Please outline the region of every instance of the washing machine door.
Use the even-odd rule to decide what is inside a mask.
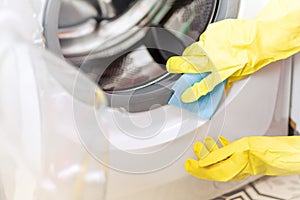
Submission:
[[[186,47],[197,40],[200,35],[206,28],[209,23],[227,18],[234,18],[238,15],[239,0],[225,0],[221,1],[213,0],[116,0],[109,1],[95,0],[61,0],[49,0],[46,7],[44,22],[46,45],[50,50],[79,67],[104,90],[111,106],[125,109],[130,112],[139,112],[166,105],[172,93],[171,88],[180,75],[168,74],[164,65],[169,57],[181,54]]]
[[[278,129],[276,121],[282,120],[276,112],[282,112],[281,105],[283,101],[281,90],[285,88],[282,83],[282,70],[288,67],[286,61],[274,63],[272,67],[265,68],[251,76],[236,83],[232,87],[226,94],[225,100],[221,102],[218,110],[210,121],[202,120],[190,113],[170,106],[163,106],[159,109],[153,109],[147,112],[141,112],[160,105],[165,105],[172,93],[171,88],[179,76],[166,73],[164,64],[169,56],[179,54],[187,45],[196,40],[205,29],[209,23],[227,18],[253,18],[268,0],[260,1],[218,0],[186,0],[182,5],[180,1],[154,0],[126,1],[126,7],[117,8],[117,1],[112,0],[110,5],[105,4],[101,1],[70,1],[48,0],[44,21],[45,34],[47,47],[52,51],[76,65],[86,72],[93,80],[97,82],[105,92],[112,107],[123,107],[132,113],[122,112],[116,108],[98,117],[105,120],[109,123],[110,160],[109,164],[111,168],[107,190],[108,199],[141,199],[166,199],[211,199],[219,195],[241,186],[245,182],[235,182],[223,184],[193,179],[183,169],[185,160],[194,156],[192,145],[195,141],[203,141],[205,136],[209,135],[215,138],[221,135],[232,141],[255,134],[257,135],[274,134],[274,130],[269,131],[273,124]],[[166,43],[174,45],[173,49],[163,48],[164,42],[161,38],[166,39]],[[97,140],[88,134],[82,138]],[[79,112],[78,117],[86,118]],[[73,11],[77,14],[66,14]],[[96,147],[100,145],[95,142]]]

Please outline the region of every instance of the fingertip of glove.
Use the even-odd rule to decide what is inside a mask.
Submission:
[[[225,137],[221,136],[218,137],[218,138],[223,147],[228,146],[230,143]]]
[[[206,145],[206,143],[210,143],[211,145],[211,143],[216,144],[216,142],[214,138],[210,136],[206,136],[208,137],[205,137],[204,141]]]
[[[196,142],[194,145],[194,152],[197,158],[200,159],[201,159],[201,152],[203,149],[203,144],[200,142]]]
[[[200,152],[199,151],[203,148],[203,144],[200,142],[196,142],[194,145],[194,151]]]
[[[181,101],[185,103],[192,103],[198,100],[200,97],[197,96],[192,88],[187,89],[184,93],[183,93],[181,97]]]
[[[170,68],[172,64],[173,60],[172,62],[173,58],[174,57],[172,57],[168,59],[166,64],[166,68],[168,72],[170,72]]]
[[[173,69],[176,68],[176,66],[178,66],[182,65],[182,58],[181,60],[180,56],[174,56],[168,59],[166,64],[166,68],[169,73],[176,73],[176,70]]]
[[[184,167],[187,172],[189,172],[194,171],[192,169],[196,168],[198,162],[193,159],[189,158],[191,159],[187,159],[184,165]]]

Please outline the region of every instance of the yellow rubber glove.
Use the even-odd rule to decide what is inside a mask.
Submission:
[[[224,137],[219,137],[219,140],[223,147],[219,148],[215,141],[209,137],[205,139],[204,144],[199,142],[195,144],[194,151],[198,159],[197,161],[192,159],[186,160],[185,167],[186,171],[195,177],[207,180],[222,181],[222,182],[234,180],[241,180],[253,175],[289,175],[300,174],[300,136],[271,137],[261,136],[255,136],[251,137],[245,137],[230,144]]]
[[[195,84],[184,92],[181,98],[183,102],[187,103],[196,101],[202,96],[213,90],[215,86],[227,79],[227,88],[235,81],[243,78],[255,72],[270,63],[279,60],[284,59],[300,51],[300,0],[271,0],[268,4],[254,20],[244,20],[230,19],[210,24],[205,32],[200,36],[200,40],[189,47],[184,51],[183,55],[170,58],[167,63],[167,70],[171,73],[199,73],[210,72],[212,73],[200,82]]]

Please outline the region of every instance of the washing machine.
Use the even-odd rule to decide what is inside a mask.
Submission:
[[[229,18],[253,19],[269,0],[186,0],[71,0],[46,0],[39,3],[40,17],[43,28],[46,48],[84,72],[89,78],[97,83],[107,96],[108,110],[100,116],[95,115],[96,121],[105,121],[105,138],[109,143],[109,155],[104,158],[92,151],[94,147],[85,146],[92,156],[99,161],[99,165],[106,165],[108,173],[106,192],[106,200],[127,199],[176,199],[211,199],[237,188],[257,178],[253,177],[243,181],[224,183],[196,179],[185,172],[184,163],[187,158],[194,158],[193,145],[196,141],[202,141],[207,135],[216,138],[221,135],[232,141],[243,137],[255,135],[286,135],[287,131],[289,100],[291,59],[277,62],[234,84],[230,90],[226,92],[216,112],[211,120],[206,120],[184,110],[168,105],[168,101],[172,93],[172,87],[180,75],[167,73],[164,64],[170,56],[180,55],[185,47],[195,41],[210,23]],[[92,143],[97,147],[97,133],[93,137],[86,129],[81,132],[78,128],[80,140],[83,144]],[[81,117],[79,113],[73,123],[80,123]],[[75,113],[80,111],[73,107]],[[73,104],[71,98],[68,104]]]

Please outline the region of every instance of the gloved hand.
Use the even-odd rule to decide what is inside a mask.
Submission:
[[[268,64],[272,62],[286,58],[300,51],[300,0],[271,0],[268,4],[254,20],[244,20],[230,19],[215,23],[209,25],[207,29],[200,37],[200,41],[193,44],[184,51],[183,55],[170,58],[167,63],[167,70],[171,73],[199,73],[210,72],[212,73],[200,82],[195,84],[184,92],[181,98],[183,102],[188,103],[193,102],[210,92],[220,83],[227,79],[227,89],[235,81],[243,78],[257,71]]]
[[[195,144],[194,151],[198,159],[197,161],[192,159],[186,160],[185,167],[186,171],[195,177],[207,180],[222,181],[222,182],[234,180],[241,180],[253,175],[289,175],[300,174],[300,136],[271,137],[261,136],[255,136],[251,137],[245,137],[230,144],[224,137],[219,137],[219,141],[223,147],[219,148],[216,142],[210,137],[206,138],[203,144],[199,142]]]

